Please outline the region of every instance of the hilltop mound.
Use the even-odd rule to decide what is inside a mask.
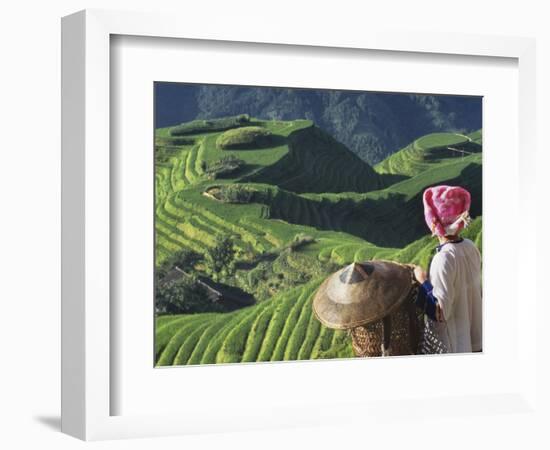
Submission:
[[[268,129],[257,126],[248,126],[227,130],[217,138],[216,143],[217,147],[221,149],[244,149],[263,148],[269,146],[275,142],[275,136]]]
[[[246,114],[242,114],[236,116],[205,120],[195,120],[178,125],[170,128],[170,136],[180,136],[215,131],[221,131],[237,127],[244,126],[250,123],[250,117]]]

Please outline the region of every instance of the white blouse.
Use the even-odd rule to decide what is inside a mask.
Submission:
[[[450,353],[480,351],[482,347],[482,298],[481,275],[481,255],[474,243],[470,239],[466,239],[457,243],[445,243],[434,257],[430,267],[430,280],[433,287],[433,296],[439,301],[445,321],[436,323],[435,329]]]

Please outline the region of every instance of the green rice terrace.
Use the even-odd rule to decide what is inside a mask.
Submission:
[[[471,192],[473,222],[463,233],[481,248],[482,130],[471,134],[437,133],[420,137],[373,168],[309,120],[265,121],[242,115],[219,119],[195,121],[169,128],[157,128],[155,140],[156,181],[156,282],[157,286],[155,360],[157,366],[315,359],[353,356],[350,340],[345,331],[336,331],[323,327],[312,314],[311,301],[316,289],[326,276],[348,263],[373,259],[385,259],[418,264],[427,267],[436,245],[424,222],[421,196],[424,189],[435,184],[460,184]]]

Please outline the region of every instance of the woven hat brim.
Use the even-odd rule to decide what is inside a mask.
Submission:
[[[317,319],[325,326],[335,329],[348,329],[377,321],[394,312],[407,299],[412,288],[410,276],[407,268],[402,272],[396,270],[394,283],[381,285],[382,280],[374,280],[369,283],[359,284],[349,287],[349,295],[355,296],[352,302],[341,303],[330,297],[329,285],[340,282],[339,276],[343,269],[331,275],[320,285],[313,299],[312,308]],[[384,264],[395,264],[396,268],[401,265],[396,263],[380,262]],[[360,291],[364,285],[364,292]],[[345,291],[340,295],[346,295]]]

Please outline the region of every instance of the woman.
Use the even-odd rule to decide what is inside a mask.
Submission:
[[[433,329],[449,353],[482,351],[482,306],[481,283],[481,256],[476,246],[471,240],[460,237],[460,232],[470,223],[469,212],[471,199],[469,192],[460,187],[450,186],[437,186],[425,190],[423,197],[425,220],[433,235],[439,239],[439,245],[430,265],[429,275],[418,265],[415,269],[415,277],[421,285],[417,299],[417,303],[435,323]]]

